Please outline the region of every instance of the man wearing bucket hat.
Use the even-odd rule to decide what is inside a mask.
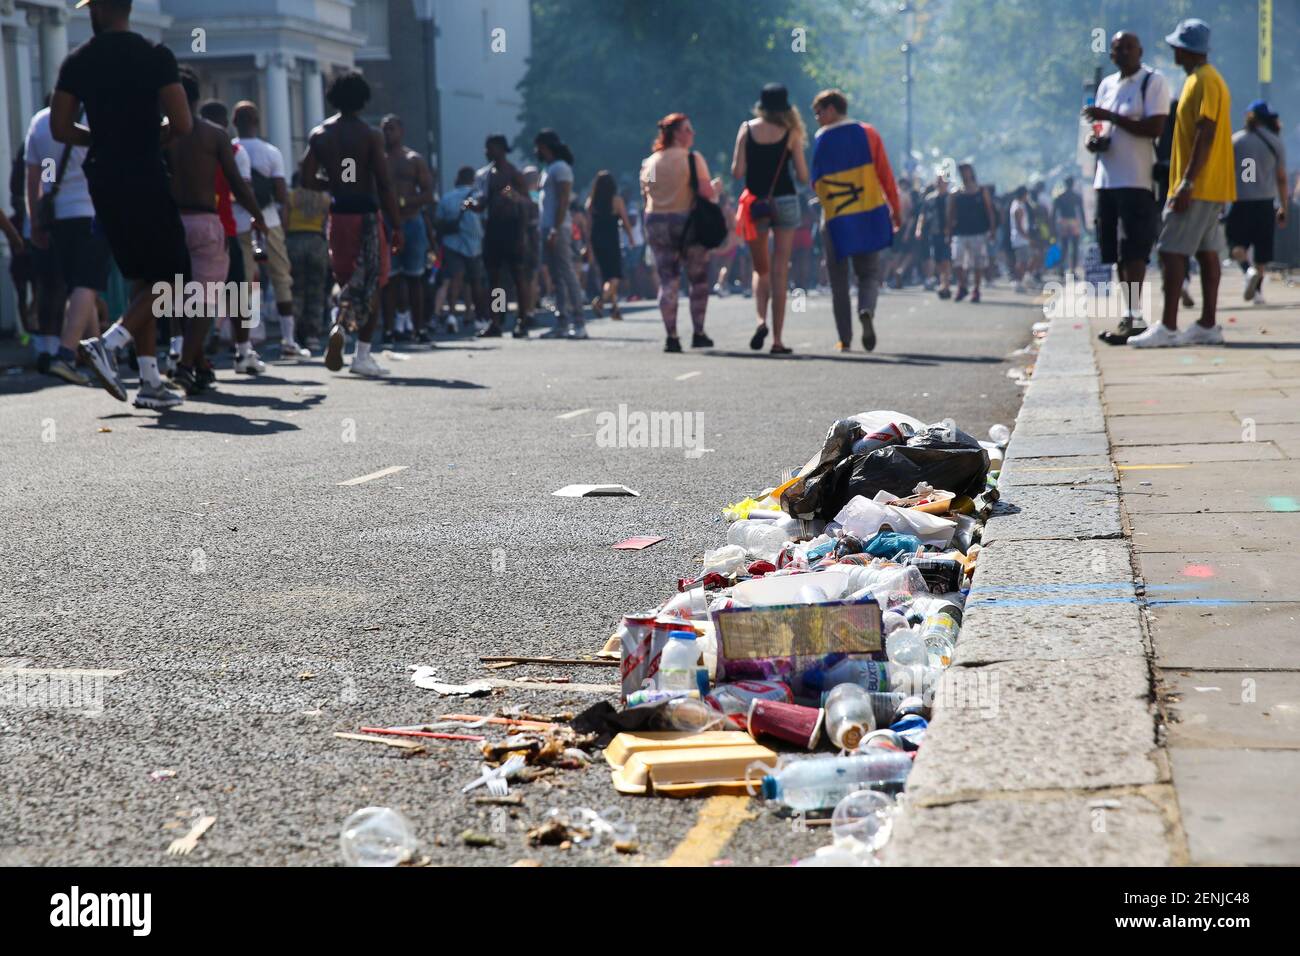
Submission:
[[[1246,274],[1244,298],[1258,305],[1264,304],[1261,288],[1264,278],[1264,267],[1273,260],[1275,228],[1285,228],[1287,221],[1287,164],[1285,147],[1280,136],[1280,121],[1267,102],[1261,99],[1251,103],[1247,110],[1244,128],[1235,133],[1232,138],[1237,174],[1237,197],[1224,224],[1231,256]]]
[[[1162,321],[1127,342],[1137,348],[1222,344],[1224,338],[1215,318],[1223,243],[1219,220],[1225,205],[1237,199],[1230,115],[1230,92],[1220,73],[1208,62],[1210,27],[1199,19],[1186,19],[1167,38],[1177,63],[1189,75],[1181,92],[1174,125],[1170,163],[1171,191],[1163,213],[1163,224],[1157,245],[1163,274],[1164,303]],[[1201,319],[1180,334],[1176,325],[1180,293],[1191,255],[1196,256],[1201,272],[1203,298]]]

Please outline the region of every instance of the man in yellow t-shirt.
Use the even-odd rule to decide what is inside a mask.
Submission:
[[[1186,19],[1166,39],[1172,48],[1176,62],[1188,75],[1178,100],[1170,159],[1170,194],[1163,213],[1163,224],[1157,245],[1162,269],[1164,296],[1163,321],[1127,342],[1136,348],[1223,344],[1223,336],[1215,318],[1223,243],[1220,218],[1226,205],[1236,199],[1236,181],[1232,131],[1230,93],[1221,75],[1208,61],[1210,28],[1200,19]],[[1188,271],[1188,257],[1194,254],[1200,267],[1203,302],[1200,320],[1180,334],[1176,325],[1181,288]]]

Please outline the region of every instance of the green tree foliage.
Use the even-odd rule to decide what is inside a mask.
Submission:
[[[691,116],[712,171],[726,171],[737,126],[745,118],[764,81],[784,81],[810,125],[809,101],[817,89],[838,85],[850,95],[850,113],[879,127],[896,169],[905,164],[904,56],[908,19],[891,0],[534,0],[533,55],[524,86],[526,143],[542,125],[559,128],[578,156],[580,181],[588,181],[598,168],[610,168],[624,178],[633,176],[663,114],[680,109]],[[974,157],[982,178],[1004,189],[1042,175],[1054,179],[1074,169],[1084,82],[1114,69],[1108,58],[1109,37],[1121,28],[1135,31],[1144,43],[1147,62],[1164,72],[1176,92],[1185,80],[1163,39],[1181,18],[1199,15],[1212,26],[1212,59],[1232,89],[1234,125],[1239,125],[1246,105],[1259,94],[1256,73],[1256,3],[1251,0],[914,0],[914,154],[926,171],[944,157]],[[1287,116],[1300,82],[1300,2],[1275,0],[1273,103],[1291,130],[1300,116]],[[804,30],[805,52],[794,52],[795,29]]]
[[[794,51],[796,29],[813,21],[802,12],[819,4],[796,0],[534,0],[531,66],[521,86],[524,95],[523,130],[516,150],[530,154],[533,136],[540,127],[555,127],[576,154],[578,183],[587,184],[599,169],[608,168],[623,180],[633,180],[655,137],[659,118],[676,111],[688,113],[697,132],[696,146],[715,175],[727,173],[736,132],[766,82],[785,82],[806,123],[811,122],[808,105],[816,90],[805,71],[811,55]]]

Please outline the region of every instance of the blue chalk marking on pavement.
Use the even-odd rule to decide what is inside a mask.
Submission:
[[[981,588],[979,593],[981,597],[987,594],[1014,593],[1042,593],[1082,591],[1104,591],[1108,590],[1133,591],[1134,585],[1132,581],[1108,583],[1043,584],[1015,585],[998,585]],[[1150,585],[1145,590],[1152,591],[1188,590],[1197,586],[1190,583],[1178,583],[1176,584]]]
[[[1300,504],[1294,498],[1281,496],[1275,496],[1267,499],[1270,509],[1275,512],[1295,512],[1300,511]]]
[[[970,607],[995,608],[1094,606],[1108,605],[1134,605],[1143,603],[1151,607],[1190,605],[1203,606],[1227,606],[1253,603],[1243,600],[1196,598],[1157,600],[1142,601],[1135,595],[1128,597],[1103,597],[1093,598],[1083,597],[1033,598],[1002,600],[976,600],[971,603]]]

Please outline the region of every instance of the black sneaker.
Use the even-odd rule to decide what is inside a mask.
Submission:
[[[868,352],[873,351],[877,341],[873,323],[873,314],[871,310],[861,310],[859,313],[859,318],[862,328],[862,340],[864,349]]]
[[[669,353],[682,353],[682,348],[680,338],[675,336],[668,336],[665,341],[664,352]]]
[[[710,348],[714,346],[714,341],[701,331],[700,333],[693,333],[691,348]]]
[[[503,333],[500,325],[493,323],[477,334],[476,338],[493,338],[502,337]]]
[[[525,339],[529,337],[529,331],[532,325],[531,316],[520,315],[517,320],[514,328],[512,331],[512,337],[519,339]]]
[[[947,300],[952,298],[951,290],[947,288],[940,288],[937,293],[938,298],[942,300]]]
[[[195,371],[195,379],[197,384],[205,391],[216,387],[217,379],[215,369],[210,360],[204,359],[200,365]]]
[[[768,326],[764,324],[757,327],[749,343],[750,350],[759,351],[763,348],[764,342],[768,333]]]
[[[966,298],[968,292],[967,288],[963,286],[959,286],[958,290],[954,298],[954,301],[961,301]]]
[[[172,382],[183,390],[187,396],[194,396],[200,394],[204,389],[198,382],[197,374],[195,370],[183,364],[178,364],[172,373]]]

